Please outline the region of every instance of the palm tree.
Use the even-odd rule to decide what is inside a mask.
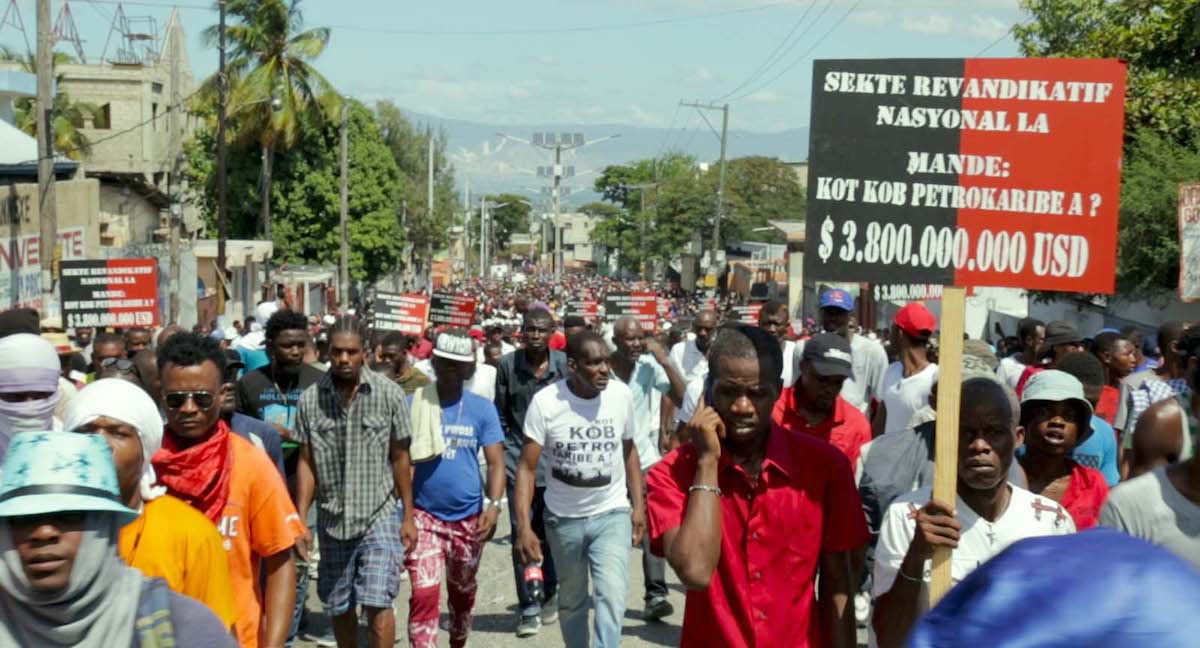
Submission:
[[[261,223],[265,239],[271,240],[270,192],[273,157],[277,150],[285,150],[295,145],[302,120],[309,119],[319,122],[336,117],[341,107],[341,100],[331,83],[310,64],[327,46],[330,34],[329,28],[304,29],[299,0],[227,0],[227,11],[237,22],[226,29],[232,57],[226,67],[229,83],[228,113],[234,140],[245,146],[257,145],[262,152]],[[207,99],[215,105],[217,74],[204,83],[201,100]],[[205,38],[212,45],[217,42],[217,26],[205,30]]]
[[[103,112],[97,105],[88,102],[72,101],[67,93],[62,90],[63,75],[55,75],[55,81],[59,89],[53,99],[51,128],[54,134],[53,149],[75,161],[91,154],[91,141],[81,130],[89,121],[98,126],[102,126]],[[38,134],[38,123],[35,99],[26,98],[15,101],[15,125],[22,131],[36,138]],[[22,71],[36,75],[36,61],[33,53],[23,56],[11,49],[0,46],[0,61],[11,61],[19,63]],[[56,70],[59,64],[71,63],[75,60],[67,54],[55,52],[52,65]]]

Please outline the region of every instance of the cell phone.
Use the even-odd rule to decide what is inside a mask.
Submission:
[[[704,399],[707,406],[711,407],[713,403],[713,382],[710,375],[706,375],[703,390]]]

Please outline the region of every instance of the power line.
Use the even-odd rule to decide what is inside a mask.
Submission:
[[[673,129],[681,107],[677,104],[674,112],[667,128],[664,132],[664,134],[657,149],[655,156],[656,158],[662,155],[664,151],[664,148]]]
[[[856,0],[854,4],[831,25],[829,29],[800,56],[785,67],[772,77],[765,83],[760,85],[755,89],[746,91],[739,95],[728,100],[729,102],[737,101],[768,87],[800,63],[806,60],[812,52],[824,42],[861,4],[863,0]]]
[[[331,29],[404,36],[499,36],[612,31],[641,28],[697,21],[711,18],[759,12],[783,6],[793,5],[795,0],[787,0],[736,9],[649,20],[601,25],[585,25],[539,28],[519,28],[492,30],[438,30],[396,29],[367,25],[332,24],[325,26]],[[215,12],[214,8],[208,6],[180,4],[159,4],[148,2],[113,0],[88,0],[102,4],[153,7],[163,9],[177,8],[202,11]]]
[[[735,94],[743,88],[759,79],[776,63],[788,54],[800,42],[803,37],[814,25],[820,21],[821,16],[827,11],[833,0],[828,0],[823,11],[813,22],[809,24],[793,42],[792,37],[804,22],[815,5],[817,0],[811,0],[808,6],[785,37],[758,67],[745,79],[737,86],[723,95],[711,101],[715,103]],[[790,40],[791,45],[784,49]]]
[[[996,46],[1013,33],[1013,32],[1017,26],[1013,25],[999,37],[984,48],[973,57],[977,58],[980,57]]]

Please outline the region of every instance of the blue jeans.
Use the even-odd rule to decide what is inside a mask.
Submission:
[[[629,509],[623,508],[588,517],[560,517],[545,511],[545,523],[548,543],[554,556],[559,579],[559,623],[566,648],[611,648],[619,645],[628,592],[628,570],[632,529]],[[589,602],[595,611],[594,627],[596,639],[594,644],[589,644],[588,619]],[[589,598],[589,575],[593,583],[593,595]]]
[[[547,545],[545,529],[543,523],[543,513],[547,514],[544,505],[545,487],[536,487],[531,504],[531,526],[535,534],[539,538],[543,555],[542,567],[546,601],[557,593],[557,578],[554,560]],[[518,599],[520,616],[538,616],[541,611],[541,605],[531,599],[526,590],[523,576],[524,568],[516,552],[517,525],[515,511],[515,482],[511,478],[507,483],[507,493],[509,516],[511,525],[512,559],[515,583]]]

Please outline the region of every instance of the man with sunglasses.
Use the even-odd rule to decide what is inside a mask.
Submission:
[[[213,521],[224,539],[238,617],[235,626],[238,642],[244,647],[283,646],[289,629],[295,596],[296,574],[292,549],[305,530],[288,495],[286,485],[265,453],[232,432],[221,416],[223,401],[232,397],[224,380],[226,357],[214,339],[191,333],[178,333],[158,350],[158,365],[167,422],[161,450],[151,459],[160,484]]]
[[[553,317],[546,309],[532,309],[525,312],[522,329],[523,348],[502,356],[497,373],[495,401],[505,435],[504,442],[507,492],[512,538],[517,536],[514,493],[517,467],[524,443],[524,424],[526,413],[535,394],[545,387],[567,377],[567,361],[565,353],[548,349],[548,340],[555,327]],[[514,549],[513,556],[514,575],[519,602],[517,637],[529,637],[537,634],[542,624],[557,621],[557,580],[553,560],[547,544],[543,520],[545,485],[544,469],[536,470],[535,486],[530,509],[532,529],[541,543],[546,602],[535,601],[526,591],[523,576],[523,566]]]

